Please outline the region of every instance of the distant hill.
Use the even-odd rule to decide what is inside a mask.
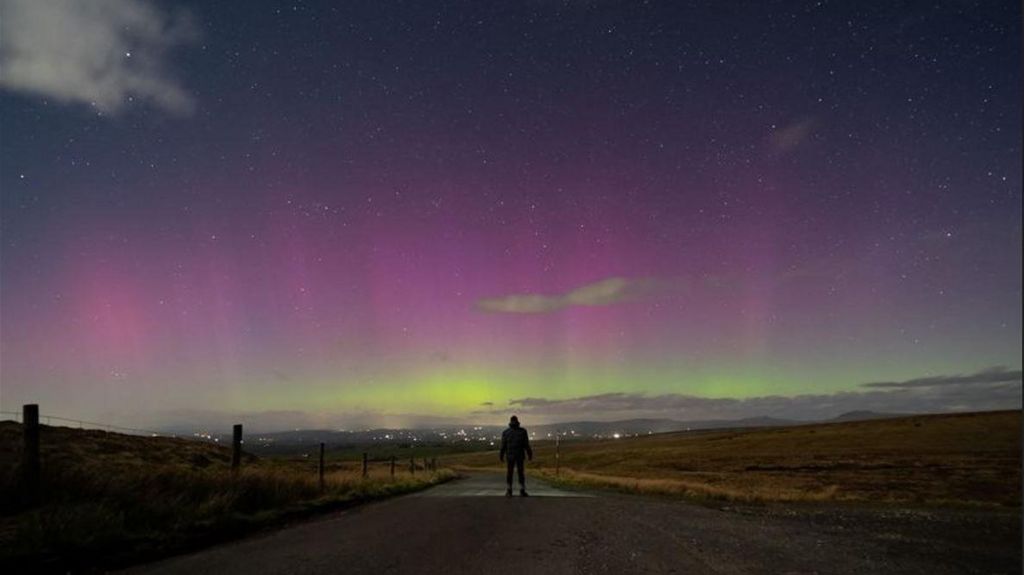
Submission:
[[[386,428],[357,430],[309,429],[247,434],[245,440],[247,449],[263,454],[292,452],[299,447],[304,449],[322,442],[334,448],[376,445],[384,445],[409,447],[439,445],[457,446],[458,450],[495,448],[505,426],[481,426],[466,425],[440,428],[416,429],[402,429]],[[739,428],[774,427],[800,424],[805,422],[767,417],[754,418],[688,421],[655,418],[608,421],[580,421],[552,424],[524,425],[536,440],[554,438],[557,432],[564,438],[591,439],[646,435],[682,431]],[[230,435],[201,435],[207,439],[217,439],[221,442],[230,442]]]
[[[557,433],[566,436],[588,437],[611,435],[617,433],[624,435],[645,435],[651,433],[662,433],[682,430],[686,428],[686,423],[670,419],[632,419],[628,420],[606,421],[578,421],[552,424],[536,425],[525,425],[531,434],[539,438],[553,437]]]
[[[669,419],[638,419],[611,421],[583,421],[533,426],[528,426],[530,432],[539,438],[553,437],[559,431],[563,436],[584,438],[624,436],[644,435],[682,431],[714,429],[765,427],[773,427],[800,424],[804,422],[767,417],[756,417],[755,418],[685,421]]]
[[[334,447],[378,445],[407,446],[448,444],[468,448],[486,448],[499,439],[505,425],[476,426],[467,424],[441,427],[408,429],[384,428],[353,430],[325,429],[305,429],[271,432],[246,433],[247,447],[258,453],[280,453],[293,451],[292,447],[300,446],[307,447],[322,442]],[[536,440],[553,439],[557,433],[564,439],[592,439],[647,435],[671,432],[792,426],[813,423],[850,422],[904,417],[908,414],[891,413],[860,410],[843,413],[831,419],[817,420],[800,420],[768,417],[698,420],[686,421],[667,418],[643,418],[607,421],[587,420],[548,424],[531,424],[527,417],[523,424]],[[206,434],[178,432],[185,436],[198,436],[209,440],[230,441],[230,434]]]
[[[910,414],[876,412],[867,410],[857,410],[843,413],[830,420],[835,422],[858,421],[904,417],[906,417]]]
[[[335,451],[373,446],[388,446],[392,448],[415,448],[422,454],[422,449],[431,446],[447,446],[446,452],[486,449],[497,441],[503,428],[495,426],[467,426],[436,429],[396,429],[386,428],[348,431],[324,429],[299,430],[249,434],[246,439],[246,448],[258,454],[286,454],[308,449],[321,443],[327,444],[329,450]],[[385,453],[377,448],[373,450],[378,453]]]

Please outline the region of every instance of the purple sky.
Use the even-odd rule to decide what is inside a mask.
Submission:
[[[718,4],[686,8],[670,3],[532,3],[519,7],[473,3],[250,3],[245,8],[196,2],[101,1],[92,3],[3,1],[0,41],[1,341],[2,410],[38,401],[44,413],[144,425],[232,417],[294,425],[497,419],[511,409],[545,420],[649,416],[689,419],[747,415],[831,416],[849,408],[910,411],[1020,408],[1021,288],[1020,6],[1009,3],[969,3],[909,8],[881,1],[851,4],[770,2],[735,10]],[[962,382],[878,388],[862,384],[956,375]]]

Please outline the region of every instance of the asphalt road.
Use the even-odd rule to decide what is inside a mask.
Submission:
[[[325,574],[330,573],[461,574],[690,573],[1019,573],[1021,569],[1021,536],[1020,511],[925,511],[809,506],[737,506],[709,507],[672,500],[621,495],[567,492],[533,481],[528,498],[504,498],[503,477],[483,473],[419,493],[364,506],[200,552],[130,569],[130,573],[171,574]]]

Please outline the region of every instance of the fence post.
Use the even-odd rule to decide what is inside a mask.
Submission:
[[[396,460],[396,456],[392,455],[391,457],[391,461],[390,470],[391,479],[394,480],[395,474]]]
[[[325,467],[324,463],[325,445],[323,442],[321,442],[319,452],[319,464],[318,468],[319,484],[319,488],[321,492],[324,490],[324,473]]]
[[[237,472],[239,469],[241,461],[241,448],[243,429],[242,424],[235,424],[233,427],[233,446],[232,463],[231,467],[233,472]]]
[[[436,461],[436,457],[432,457],[431,460],[431,468],[432,472],[436,472],[437,470]]]
[[[410,471],[411,475],[415,475],[415,462],[414,457],[410,457]]]
[[[36,505],[39,501],[40,459],[40,443],[39,408],[37,404],[25,404],[23,408],[23,439],[24,443],[23,458],[23,475],[25,503],[30,506]]]
[[[362,457],[362,476],[364,479],[368,477],[368,456],[367,452],[363,452]]]
[[[560,476],[560,451],[559,442],[560,434],[556,431],[555,451],[555,455],[556,477]]]

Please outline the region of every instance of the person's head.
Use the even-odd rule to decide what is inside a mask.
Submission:
[[[517,416],[513,415],[510,419],[509,426],[515,428],[515,427],[519,427],[520,424]]]

